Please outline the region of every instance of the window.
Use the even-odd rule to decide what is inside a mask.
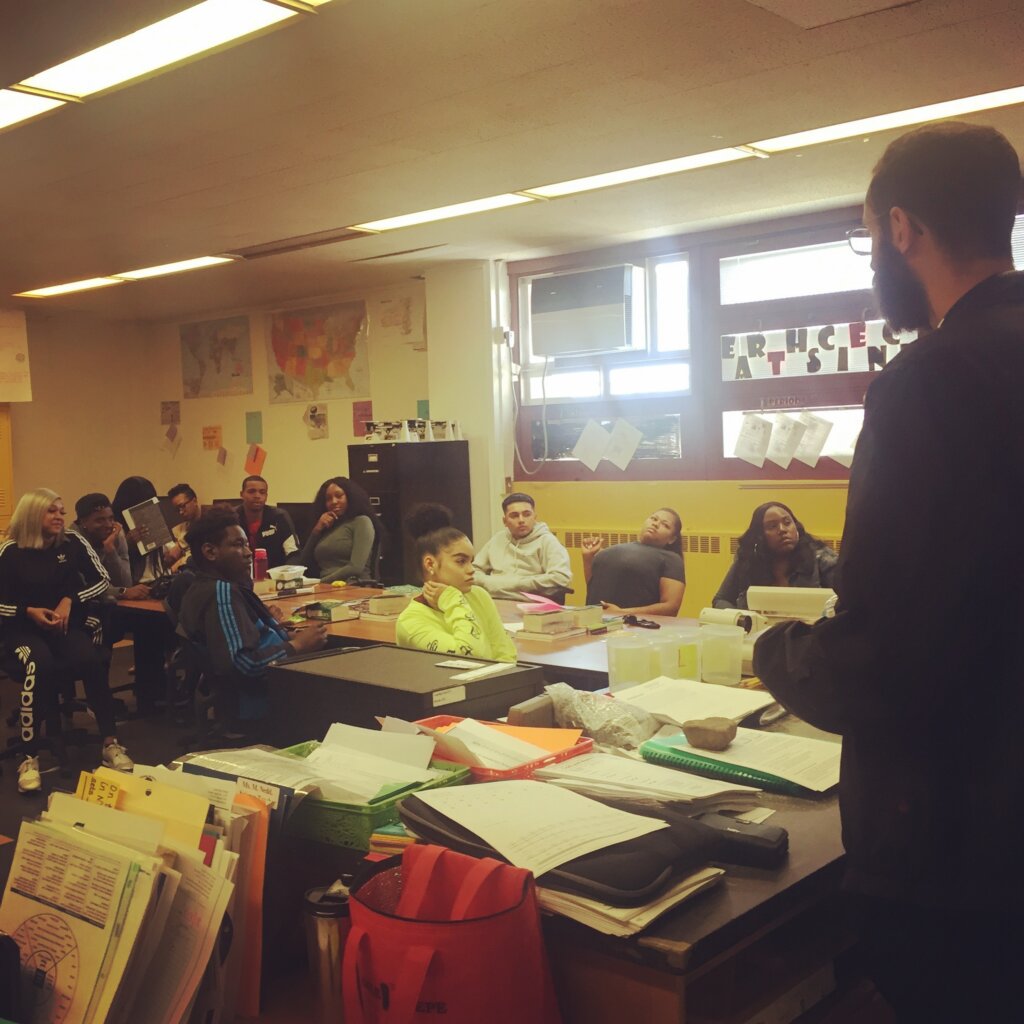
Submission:
[[[720,260],[720,280],[721,304],[726,305],[871,289],[872,273],[869,260],[854,253],[844,240],[769,252],[757,252],[734,256]]]
[[[727,411],[722,414],[723,458],[736,459],[737,443],[745,414],[753,414],[770,421],[774,432],[779,419],[799,420],[804,412],[831,424],[823,446],[818,454],[807,459],[801,459],[799,448],[797,452],[797,463],[812,468],[817,464],[818,459],[830,459],[848,468],[863,422],[863,407],[839,407],[835,408],[797,408],[784,412],[764,412],[756,410],[738,411]],[[784,469],[791,464],[785,460]]]
[[[552,401],[573,402],[688,393],[691,387],[689,261],[682,253],[647,259],[642,266],[599,268],[589,282],[585,270],[568,275],[582,281],[579,308],[544,286],[560,274],[533,275],[520,278],[518,287],[522,404],[543,406]],[[618,271],[620,282],[626,272],[625,298],[619,293],[606,303],[600,296]],[[606,346],[592,342],[595,337],[609,338]]]

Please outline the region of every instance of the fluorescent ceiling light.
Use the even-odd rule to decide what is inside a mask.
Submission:
[[[877,115],[835,125],[798,132],[749,144],[754,148],[771,153],[864,135],[1016,104],[1024,102],[1024,86],[1008,89],[921,106],[887,114]]]
[[[5,128],[41,114],[63,104],[61,100],[42,97],[13,91],[6,89],[0,89],[0,129]]]
[[[570,194],[613,186],[749,158],[756,154],[736,148],[728,148],[700,153],[641,166],[614,171],[554,184],[524,189],[525,193],[546,198],[557,198]]]
[[[296,16],[299,12],[259,0],[205,0],[197,5],[81,55],[25,80],[20,84],[74,97],[84,97],[141,76]]]
[[[217,256],[206,256],[158,266],[118,273],[112,276],[120,279],[133,280],[139,280],[182,272],[220,264],[233,261],[231,257]]]
[[[99,288],[124,283],[121,279],[110,277],[101,277],[62,284],[16,293],[16,297],[46,297]]]
[[[378,232],[472,214],[527,203],[534,201],[530,196],[509,193],[451,205],[439,208],[349,226],[351,229]]]

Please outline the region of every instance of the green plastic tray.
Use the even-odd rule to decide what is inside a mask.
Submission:
[[[414,789],[407,790],[394,798],[371,805],[342,803],[310,797],[305,798],[287,818],[285,828],[289,835],[328,844],[366,851],[372,834],[378,827],[398,821],[397,805],[403,797],[421,791],[466,783],[471,777],[467,766],[440,760],[432,760],[430,766],[445,772],[445,777],[427,782]],[[282,753],[304,758],[320,745],[316,740],[282,749]]]

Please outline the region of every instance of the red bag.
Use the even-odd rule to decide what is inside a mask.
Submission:
[[[490,858],[477,859],[437,846],[416,844],[405,849],[401,866],[376,874],[351,895],[351,928],[344,951],[343,976],[346,1024],[404,1024],[440,1020],[452,1024],[561,1024],[546,957],[532,874]]]

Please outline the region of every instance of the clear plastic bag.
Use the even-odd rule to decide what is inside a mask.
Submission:
[[[660,724],[646,711],[633,706],[621,699],[611,699],[607,695],[577,690],[564,683],[556,683],[545,687],[546,694],[552,699],[556,726],[567,728],[580,728],[598,744],[630,749],[634,749],[657,732]]]

